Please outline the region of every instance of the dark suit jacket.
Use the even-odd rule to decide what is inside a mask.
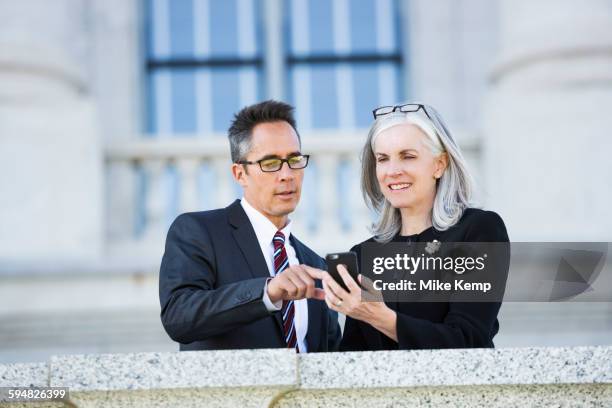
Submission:
[[[180,343],[180,350],[235,349],[274,348],[286,347],[282,332],[282,317],[279,312],[269,313],[262,300],[264,285],[270,274],[253,228],[239,201],[238,199],[227,208],[182,214],[174,221],[169,230],[160,271],[159,289],[161,308],[161,318],[164,328],[172,339]],[[328,309],[324,301],[308,299],[308,329],[306,339],[308,352],[336,351],[340,341],[340,331],[336,313]],[[311,250],[291,235],[290,239],[300,263],[325,270],[325,262]]]

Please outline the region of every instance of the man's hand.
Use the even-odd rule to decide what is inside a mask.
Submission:
[[[296,300],[306,298],[313,298],[321,300],[325,300],[325,292],[321,289],[315,287],[315,279],[322,279],[324,271],[305,265],[291,265],[268,282],[267,290],[270,300],[274,303],[280,300]]]

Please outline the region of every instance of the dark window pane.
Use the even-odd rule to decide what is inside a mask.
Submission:
[[[236,0],[214,0],[210,2],[210,14],[211,42],[210,46],[211,52],[211,56],[219,57],[238,56],[238,39],[237,10]]]
[[[146,98],[146,108],[148,113],[145,119],[145,130],[147,134],[154,133],[158,132],[156,123],[156,119],[157,113],[156,114],[155,104],[157,99],[157,95],[155,85],[152,73],[146,76],[146,87],[148,91],[148,98]]]
[[[333,9],[332,1],[326,0],[308,0],[309,24],[309,32],[310,54],[315,54],[319,53],[326,54],[334,53]]]
[[[372,117],[371,113],[374,108],[380,104],[379,97],[379,77],[378,64],[364,64],[353,67],[354,107],[356,125],[362,127],[368,127],[372,122]],[[390,81],[394,80],[389,78]]]
[[[172,95],[171,70],[163,68],[152,71],[149,75],[150,80],[149,99],[151,131],[154,133],[163,133],[167,134],[172,132]]]
[[[216,69],[212,71],[212,97],[214,102],[213,107],[214,125],[213,127],[214,131],[225,133],[229,127],[233,114],[240,108],[240,100],[239,77],[237,70],[233,69]]]
[[[168,9],[170,16],[170,30],[171,34],[170,39],[171,55],[175,57],[191,57],[193,54],[194,39],[193,34],[193,0],[168,0]]]
[[[177,133],[192,133],[196,131],[196,118],[195,109],[196,105],[195,94],[195,79],[193,70],[175,70],[172,74],[172,114],[173,123],[172,130]]]
[[[362,53],[369,52],[377,52],[377,38],[376,15],[375,0],[351,0],[350,15],[351,46],[352,52]]]
[[[336,86],[336,71],[334,65],[321,65],[312,67],[311,76],[312,98],[312,126],[315,128],[330,128],[337,127],[338,123],[337,93]]]

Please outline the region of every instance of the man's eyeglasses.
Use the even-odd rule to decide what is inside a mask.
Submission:
[[[390,114],[397,111],[405,113],[412,112],[416,112],[422,109],[429,119],[432,120],[424,105],[420,104],[409,103],[409,104],[398,105],[390,106],[385,106],[379,107],[373,110],[374,120],[381,116],[385,115]]]
[[[306,167],[308,163],[309,155],[295,155],[285,159],[277,158],[266,158],[252,162],[250,161],[239,161],[236,163],[246,165],[258,164],[263,172],[274,172],[279,171],[282,167],[283,163],[287,163],[290,169],[302,169]]]

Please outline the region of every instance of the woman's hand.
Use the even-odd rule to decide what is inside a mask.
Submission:
[[[357,279],[364,286],[363,290],[354,280],[343,265],[338,265],[337,269],[345,284],[349,291],[344,290],[327,272],[323,276],[323,286],[325,293],[325,300],[329,308],[352,318],[363,321],[371,325],[397,342],[396,323],[396,314],[383,302],[381,293],[373,288],[371,281],[360,274]],[[368,301],[362,301],[362,290],[364,296]]]

